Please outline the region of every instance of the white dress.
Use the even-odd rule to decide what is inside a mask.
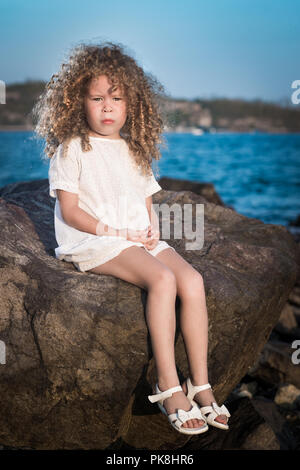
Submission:
[[[48,172],[50,196],[56,198],[54,216],[55,234],[58,247],[54,249],[56,258],[73,263],[78,270],[83,272],[109,261],[118,255],[125,249],[131,246],[140,246],[154,256],[166,248],[171,248],[175,251],[167,242],[160,240],[154,249],[149,250],[140,242],[127,241],[125,237],[109,236],[100,236],[78,230],[66,223],[62,217],[59,201],[56,192],[56,188],[78,194],[78,206],[94,217],[114,228],[127,228],[141,230],[146,228],[151,224],[145,201],[147,197],[162,189],[154,177],[152,170],[150,178],[142,175],[129,153],[128,145],[124,139],[113,139],[89,136],[92,150],[87,152],[82,151],[79,137],[71,139],[66,156],[62,158],[62,144],[58,147],[55,155],[51,158]]]

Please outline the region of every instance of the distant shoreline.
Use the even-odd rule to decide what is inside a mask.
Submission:
[[[30,131],[32,132],[33,130],[34,129],[26,125],[13,125],[11,126],[0,126],[0,131]]]
[[[192,128],[185,128],[181,130],[172,129],[168,128],[162,132],[166,134],[173,133],[181,134],[184,133],[189,133],[195,135],[199,135],[201,136],[207,134],[222,134],[226,133],[235,134],[268,134],[272,135],[273,134],[294,134],[292,135],[300,134],[300,132],[293,132],[286,130],[279,129],[274,131],[262,131],[253,129],[245,130],[240,131],[235,129],[217,129],[213,128],[208,130],[202,134],[195,133],[195,128],[191,127]],[[32,132],[34,131],[33,127],[29,127],[28,125],[21,125],[1,126],[0,124],[0,132],[10,132],[23,131]]]

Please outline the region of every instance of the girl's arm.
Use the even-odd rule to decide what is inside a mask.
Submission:
[[[66,191],[57,189],[57,196],[59,200],[62,215],[65,222],[69,225],[81,231],[98,235],[123,236],[127,239],[127,231],[120,229],[116,229],[105,224],[100,221],[89,214],[78,206],[78,194],[73,193]]]
[[[152,196],[150,196],[146,198],[146,205],[148,212],[150,220],[150,222],[154,230],[155,231],[159,232],[159,220],[157,215],[153,207],[152,202]]]

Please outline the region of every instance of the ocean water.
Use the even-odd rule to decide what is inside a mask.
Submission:
[[[300,134],[265,134],[261,133],[245,134],[223,133],[198,135],[173,133],[165,133],[167,148],[161,147],[162,158],[153,167],[158,166],[160,176],[199,182],[213,183],[217,192],[225,203],[233,207],[241,214],[259,219],[266,223],[287,225],[300,214]],[[43,158],[43,142],[34,138],[34,133],[29,131],[19,132],[0,132],[0,187],[10,183],[47,178],[49,161]]]

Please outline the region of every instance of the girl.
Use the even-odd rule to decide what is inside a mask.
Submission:
[[[159,221],[152,205],[152,195],[161,189],[154,176],[151,167],[152,159],[160,159],[158,147],[163,128],[156,98],[163,88],[155,78],[145,73],[133,58],[126,54],[121,46],[109,42],[101,45],[80,45],[74,49],[67,63],[62,65],[59,74],[53,75],[32,111],[37,118],[35,131],[46,140],[45,152],[50,159],[49,176],[50,196],[55,197],[55,233],[58,246],[55,250],[56,258],[73,263],[78,271],[112,275],[148,290],[146,314],[158,378],[155,394],[148,397],[151,402],[155,401],[177,431],[187,434],[198,434],[208,430],[207,423],[228,430],[227,419],[230,415],[226,407],[218,407],[208,381],[207,364],[207,347],[208,325],[204,286],[202,276],[166,242],[160,240]],[[175,324],[175,303],[177,293],[181,300],[181,327],[189,362],[190,377],[181,387],[177,373],[174,354]]]

